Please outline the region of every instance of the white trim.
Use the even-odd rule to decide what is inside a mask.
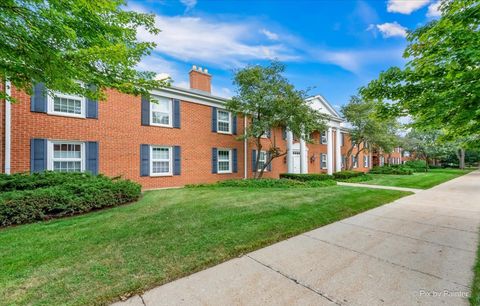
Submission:
[[[188,102],[210,106],[217,107],[225,109],[225,104],[227,99],[211,95],[205,92],[196,92],[195,90],[191,90],[173,86],[151,90],[150,93],[153,95],[159,96],[176,99]]]
[[[232,123],[233,125],[232,119],[232,113],[224,109],[218,109],[217,107],[217,133],[224,134],[232,134]],[[220,120],[219,113],[220,112],[228,113],[228,131],[220,131],[219,128],[219,122],[222,121],[223,123],[227,122],[225,120]]]
[[[77,95],[67,94],[55,91],[52,95],[47,95],[47,114],[52,115],[69,117],[82,118],[86,118],[86,98],[82,96]],[[54,98],[56,97],[70,99],[80,100],[81,104],[81,113],[79,114],[57,111],[54,110]]]
[[[261,150],[257,155],[258,159],[259,159],[258,163],[260,163],[260,157],[261,153],[264,153],[265,161],[264,160],[264,165],[266,164],[267,160],[267,151],[265,151]],[[261,172],[262,168],[260,166],[257,170],[257,172]],[[269,167],[265,168],[264,172],[268,172],[268,168]]]
[[[54,164],[54,160],[53,153],[54,155],[54,150],[53,148],[54,144],[77,144],[81,145],[81,155],[80,159],[81,165],[81,172],[85,172],[86,168],[86,161],[85,142],[80,141],[58,140],[48,140],[47,147],[47,170],[54,171],[53,162]],[[71,161],[71,159],[65,159],[65,161]],[[55,158],[55,160],[59,160],[59,158]]]
[[[154,177],[163,176],[173,176],[173,147],[169,146],[163,146],[151,145],[150,148],[150,159],[149,172],[150,176]],[[169,161],[168,159],[169,165],[169,172],[167,173],[153,173],[153,162],[156,161],[166,161],[164,160],[154,160],[153,157],[153,149],[155,148],[165,148],[169,150]]]
[[[244,179],[247,179],[248,177],[248,164],[247,155],[248,150],[247,137],[246,138],[247,132],[247,118],[248,117],[244,116]]]
[[[5,99],[5,149],[4,164],[5,174],[10,174],[11,172],[11,103],[9,102]],[[11,82],[7,80],[5,83],[5,92],[7,97],[11,97]]]
[[[217,173],[220,174],[226,174],[233,173],[232,153],[232,149],[224,148],[217,148]],[[220,162],[219,156],[220,151],[228,151],[229,153],[229,170],[220,170],[219,164]],[[222,162],[225,162],[225,160],[222,160]]]
[[[173,126],[173,100],[168,98],[166,98],[167,99],[163,101],[168,101],[169,103],[169,124],[165,124],[157,123],[153,122],[153,108],[155,103],[151,102],[149,104],[149,114],[150,122],[149,122],[151,126],[167,127],[172,128]],[[166,97],[162,97],[158,96],[159,100],[162,98],[164,98]]]
[[[333,153],[334,155],[333,136],[333,130],[330,126],[328,129],[327,136],[327,173],[330,175],[332,175],[334,171],[333,167],[334,165],[334,158]]]
[[[328,168],[328,155],[325,153],[320,153],[320,169],[324,170]],[[325,157],[325,161],[322,160],[323,157]],[[325,166],[323,166],[323,162],[325,162]]]

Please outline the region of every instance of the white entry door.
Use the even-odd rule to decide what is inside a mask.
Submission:
[[[301,173],[300,160],[300,151],[298,150],[293,150],[293,173]]]

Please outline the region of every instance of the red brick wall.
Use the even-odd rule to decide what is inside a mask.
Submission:
[[[29,95],[14,90],[13,95],[19,99],[19,103],[12,106],[12,172],[25,172],[30,170],[30,138],[43,138],[63,140],[99,141],[99,171],[109,176],[115,176],[119,175],[139,182],[146,188],[152,188],[183,185],[193,183],[215,182],[221,179],[243,177],[243,142],[236,140],[234,135],[226,135],[211,132],[211,107],[183,101],[181,103],[181,129],[152,126],[141,126],[141,107],[140,98],[119,93],[112,90],[107,91],[108,100],[99,103],[98,119],[81,119],[30,112],[30,106]],[[165,145],[181,145],[181,175],[168,177],[140,177],[140,144]],[[238,173],[226,174],[211,174],[211,152],[213,147],[222,148],[237,148],[238,154]],[[243,119],[238,119],[238,131],[243,131]]]
[[[235,135],[228,135],[211,132],[211,107],[181,100],[181,129],[141,125],[141,108],[140,97],[134,97],[111,90],[107,91],[107,101],[99,103],[98,119],[89,119],[66,117],[30,112],[30,97],[24,93],[13,89],[11,94],[19,101],[12,108],[12,172],[30,172],[30,138],[46,138],[51,140],[88,141],[99,141],[99,171],[109,176],[120,176],[137,181],[147,188],[154,188],[213,182],[224,179],[244,178],[244,142],[237,140]],[[181,147],[181,175],[164,177],[140,177],[140,144],[163,145],[177,145]],[[238,172],[230,174],[212,174],[211,153],[213,147],[220,148],[236,148],[238,153]],[[328,171],[320,169],[320,153],[327,153],[327,145],[320,144],[320,132],[312,133],[313,143],[306,144],[309,148],[307,160],[309,173],[318,173]],[[282,129],[278,128],[272,131],[272,137],[261,140],[266,151],[274,140],[283,153],[286,149],[286,141],[282,137]],[[272,164],[272,171],[266,172],[264,177],[278,178],[279,174],[287,172],[286,157],[275,158]],[[252,151],[256,147],[249,141],[247,153],[247,175],[252,178]],[[0,132],[2,137],[1,166],[3,170],[3,138],[3,112],[4,108],[2,104],[1,114],[2,122]],[[243,133],[244,119],[239,117],[237,121],[238,134]],[[359,167],[353,170],[368,171],[363,166],[362,153],[359,158]],[[348,144],[342,148],[342,156],[347,151]],[[348,143],[348,135],[346,135],[344,144]],[[315,155],[314,161],[310,160]],[[337,139],[333,134],[333,140]]]

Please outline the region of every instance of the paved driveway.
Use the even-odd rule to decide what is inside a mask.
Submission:
[[[433,188],[398,200],[394,202],[289,239],[151,290],[141,296],[137,296],[118,304],[133,305],[385,305],[468,305],[468,297],[473,276],[472,268],[475,260],[480,218],[480,172],[476,171]]]

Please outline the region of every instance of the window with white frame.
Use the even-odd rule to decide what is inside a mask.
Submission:
[[[218,166],[218,173],[231,173],[232,171],[232,155],[231,150],[227,149],[220,149],[217,151],[218,157],[218,162],[217,160]]]
[[[52,141],[49,142],[48,155],[49,162],[47,167],[49,171],[50,170],[61,172],[81,172],[85,170],[85,156],[84,143],[78,142],[68,142]]]
[[[385,160],[384,156],[380,156],[380,166],[384,166],[385,162]]]
[[[264,151],[260,151],[259,155],[258,156],[258,171],[261,171],[267,162],[267,153]],[[264,170],[267,171],[267,169]]]
[[[341,161],[341,168],[345,168],[345,166],[347,158],[345,155],[343,155]]]
[[[61,92],[54,92],[52,96],[48,95],[48,113],[51,114],[68,116],[79,117],[85,117],[86,101],[85,97],[76,95],[60,93]]]
[[[170,147],[155,146],[151,146],[151,157],[150,172],[152,176],[163,176],[172,175],[172,148]]]
[[[353,166],[353,168],[358,168],[358,158],[354,156],[352,156]]]
[[[364,167],[368,168],[369,166],[369,156],[364,155],[366,156],[362,157],[364,158]]]
[[[343,146],[344,146],[344,140],[345,134],[340,132],[340,145]]]
[[[151,117],[151,125],[155,125],[171,127],[172,125],[172,100],[168,98],[156,98],[156,101],[152,101],[150,104]]]
[[[327,154],[322,154],[324,153],[320,154],[320,163],[321,169],[326,169],[327,167]]]
[[[231,113],[227,111],[218,109],[217,112],[217,131],[223,133],[231,133]]]
[[[327,132],[325,131],[321,133],[321,144],[327,144]]]

